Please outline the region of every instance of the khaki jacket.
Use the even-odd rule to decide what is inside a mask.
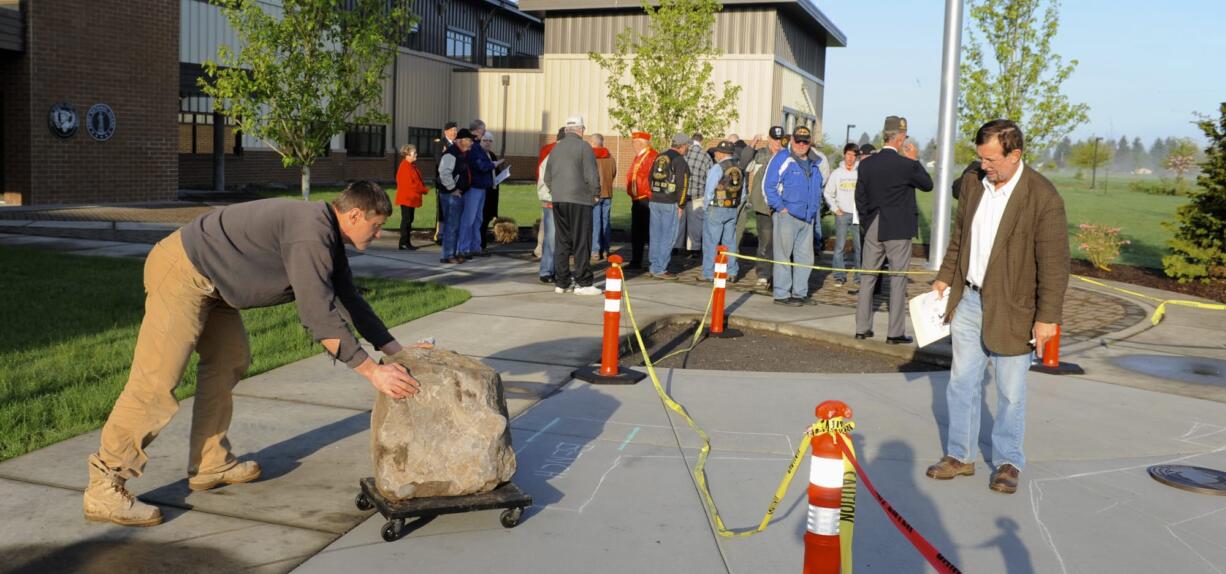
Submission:
[[[602,158],[599,154],[596,160],[600,183],[600,190],[599,197],[602,199],[607,199],[611,197],[611,193],[616,176],[616,162],[607,152]]]
[[[1051,182],[1027,165],[1023,165],[1023,173],[1010,198],[1002,217],[990,255],[981,293],[983,303],[982,340],[988,350],[1003,355],[1019,355],[1032,351],[1029,342],[1034,322],[1061,323],[1064,296],[1068,285],[1070,264],[1067,223],[1064,202]],[[972,221],[984,192],[982,180],[967,176],[963,181],[948,250],[937,278],[950,286],[945,320],[950,321],[964,292],[970,254]]]

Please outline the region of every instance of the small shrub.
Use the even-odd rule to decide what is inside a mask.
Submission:
[[[1119,257],[1121,246],[1130,244],[1129,240],[1123,239],[1118,235],[1121,229],[1107,226],[1087,223],[1080,223],[1076,235],[1080,250],[1085,253],[1091,264],[1095,267],[1104,271],[1111,271],[1110,266]]]
[[[1164,178],[1158,181],[1136,180],[1128,183],[1128,188],[1130,191],[1159,196],[1175,196],[1184,195],[1179,186],[1168,183]]]

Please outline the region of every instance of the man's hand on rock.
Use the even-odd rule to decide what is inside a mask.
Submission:
[[[405,367],[397,363],[389,363],[391,364],[375,365],[369,374],[363,373],[366,377],[377,390],[387,396],[394,399],[400,399],[412,397],[418,392],[420,386],[418,381],[410,375]]]

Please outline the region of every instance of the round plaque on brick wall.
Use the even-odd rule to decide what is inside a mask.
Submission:
[[[85,124],[87,130],[92,137],[99,141],[105,141],[110,139],[114,133],[116,126],[116,118],[112,109],[107,104],[95,104],[88,110]]]
[[[48,117],[49,127],[54,134],[62,138],[68,138],[75,134],[79,126],[79,119],[77,113],[70,103],[57,103],[51,109]]]

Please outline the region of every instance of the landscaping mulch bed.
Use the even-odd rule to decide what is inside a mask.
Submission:
[[[690,353],[682,353],[655,364],[661,368],[680,368],[737,371],[837,373],[881,373],[938,371],[946,368],[922,362],[860,350],[827,342],[753,329],[739,329],[744,333],[743,337],[731,339],[704,337]],[[697,322],[667,324],[647,335],[645,342],[653,358],[658,358],[680,349],[689,348]],[[628,366],[642,366],[643,362],[636,343],[635,352],[621,357],[620,364]]]
[[[1183,284],[1166,276],[1161,269],[1157,269],[1114,264],[1109,272],[1102,271],[1084,260],[1074,259],[1071,263],[1071,271],[1075,274],[1164,290],[1205,298],[1222,303],[1226,303],[1226,281],[1218,281],[1207,284],[1196,282]]]

